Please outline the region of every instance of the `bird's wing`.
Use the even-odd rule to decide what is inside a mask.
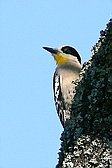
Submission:
[[[62,87],[61,89],[62,83],[62,77],[58,74],[57,70],[54,74],[53,80],[53,84],[54,96],[55,104],[58,115],[63,126],[64,127],[65,120],[64,122],[65,118],[64,120],[65,113],[64,115],[65,111],[65,106],[64,99],[62,93]]]

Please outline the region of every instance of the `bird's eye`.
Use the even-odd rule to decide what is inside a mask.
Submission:
[[[81,58],[77,51],[72,47],[68,46],[65,46],[61,48],[61,49],[63,53],[72,55],[76,57],[77,57],[77,58],[81,64]]]
[[[78,53],[73,47],[68,46],[65,46],[60,49],[64,52],[62,53],[69,54],[76,56]]]
[[[64,53],[69,54],[71,54],[71,52],[68,46],[64,46],[66,47],[62,47],[62,49],[61,49]]]

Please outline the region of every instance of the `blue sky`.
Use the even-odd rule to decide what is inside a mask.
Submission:
[[[58,47],[65,44],[73,46],[78,50],[82,57],[83,62],[90,59],[92,46],[98,41],[100,30],[104,29],[106,24],[112,16],[112,4],[111,0],[96,0],[92,1],[88,0],[82,1],[84,0],[55,0],[57,1],[49,0],[0,0],[0,168],[52,168],[56,166],[60,144],[60,135],[63,130],[56,113],[53,99],[52,82],[52,78],[55,67],[55,63],[51,56],[47,52],[42,49],[42,46]]]

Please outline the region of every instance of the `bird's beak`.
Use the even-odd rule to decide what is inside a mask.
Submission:
[[[43,47],[43,49],[44,49],[51,53],[52,54],[57,54],[58,52],[58,50],[53,48],[47,47]]]

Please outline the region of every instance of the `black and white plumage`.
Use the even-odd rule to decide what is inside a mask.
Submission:
[[[60,119],[62,125],[65,127],[66,122],[69,118],[70,120],[71,106],[75,92],[75,86],[74,82],[79,78],[79,74],[81,69],[81,58],[77,51],[72,47],[68,46],[63,46],[65,47],[57,48],[52,48],[44,47],[44,49],[45,49],[51,53],[54,57],[55,61],[56,59],[57,66],[54,74],[53,81],[54,98],[57,112]]]

